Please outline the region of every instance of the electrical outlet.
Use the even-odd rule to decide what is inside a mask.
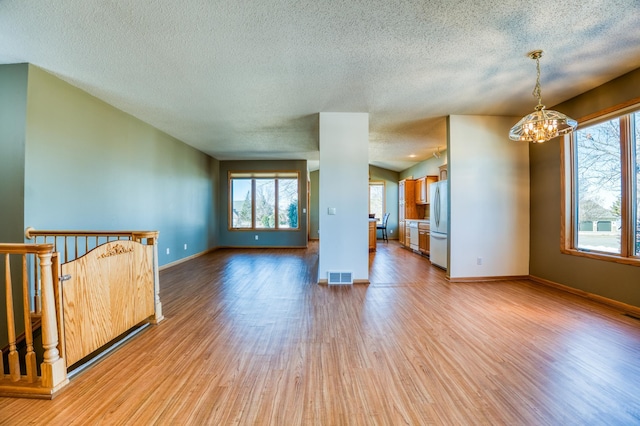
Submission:
[[[188,247],[186,242],[184,245],[184,250],[187,250],[187,246]]]
[[[477,265],[482,265],[483,263],[483,259],[481,257],[477,257]]]
[[[391,234],[393,234],[393,229],[390,229],[389,232]]]
[[[255,235],[255,240],[258,240],[259,238],[259,236],[257,235]]]
[[[166,254],[169,255],[170,253],[170,248],[166,248]]]

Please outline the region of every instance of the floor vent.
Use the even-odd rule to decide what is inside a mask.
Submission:
[[[329,271],[328,274],[328,284],[353,284],[353,277],[351,272],[333,272]]]
[[[640,321],[640,317],[633,314],[628,313],[624,313],[623,315],[636,320]]]

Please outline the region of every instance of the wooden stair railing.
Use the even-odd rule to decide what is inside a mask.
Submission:
[[[60,314],[59,303],[60,285],[57,266],[58,262],[53,244],[0,244],[0,254],[3,258],[5,271],[4,278],[4,290],[6,295],[7,331],[9,350],[7,360],[9,374],[5,374],[5,368],[0,357],[0,396],[17,396],[43,398],[52,398],[55,392],[68,383],[67,372],[64,357],[61,353],[61,347],[59,338],[60,326]],[[31,260],[38,274],[40,293],[40,313],[42,340],[44,351],[39,377],[37,370],[32,331],[33,327],[31,318],[34,311],[30,300],[28,264]],[[14,291],[20,291],[22,295],[22,310],[26,347],[26,354],[23,361],[27,374],[22,375],[20,369],[20,359],[16,347],[16,313],[14,307]],[[22,264],[21,278],[22,286],[14,285],[11,267],[12,256],[21,256]]]
[[[106,344],[142,322],[155,324],[163,319],[159,293],[157,242],[158,231],[38,231],[28,227],[25,234],[34,244],[0,244],[0,289],[6,296],[5,307],[7,322],[5,330],[4,318],[0,319],[0,396],[52,398],[56,392],[68,383],[68,369]],[[78,294],[102,300],[104,290],[117,295],[110,303],[125,303],[127,308],[122,311],[98,304],[75,304]],[[38,331],[41,344],[33,337]],[[85,331],[84,323],[93,325]],[[61,283],[67,279],[68,286]]]
[[[25,236],[28,240],[32,240],[36,243],[52,243],[55,251],[60,253],[60,263],[67,263],[84,255],[101,244],[119,240],[135,241],[145,245],[153,246],[154,260],[154,287],[155,315],[150,322],[156,324],[164,319],[162,312],[162,306],[159,294],[159,277],[157,240],[159,235],[159,231],[132,231],[128,230],[116,231],[101,231],[37,230],[29,226],[25,231]],[[34,302],[37,308],[39,305],[39,291],[37,287],[34,296]]]

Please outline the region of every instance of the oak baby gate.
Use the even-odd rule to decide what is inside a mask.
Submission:
[[[8,344],[6,357],[8,366],[5,370],[0,357],[0,395],[50,398],[68,382],[67,373],[69,368],[133,328],[145,322],[156,323],[163,319],[159,293],[157,254],[157,231],[37,231],[29,227],[26,231],[26,238],[35,240],[35,244],[0,244],[0,254],[4,254],[7,318],[12,318],[7,325]],[[18,321],[14,321],[15,314],[13,293],[20,287],[12,283],[10,254],[22,255],[22,307]],[[43,353],[39,378],[36,372],[33,330],[39,321],[41,325]],[[24,333],[21,338],[16,336],[16,323],[23,324]],[[21,363],[18,344],[21,339],[24,344],[23,359]],[[49,364],[55,364],[54,373],[49,374]]]

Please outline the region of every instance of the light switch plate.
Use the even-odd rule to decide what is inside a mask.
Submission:
[[[329,208],[328,209],[328,214],[331,215],[336,215],[336,209],[335,207],[331,207]]]

